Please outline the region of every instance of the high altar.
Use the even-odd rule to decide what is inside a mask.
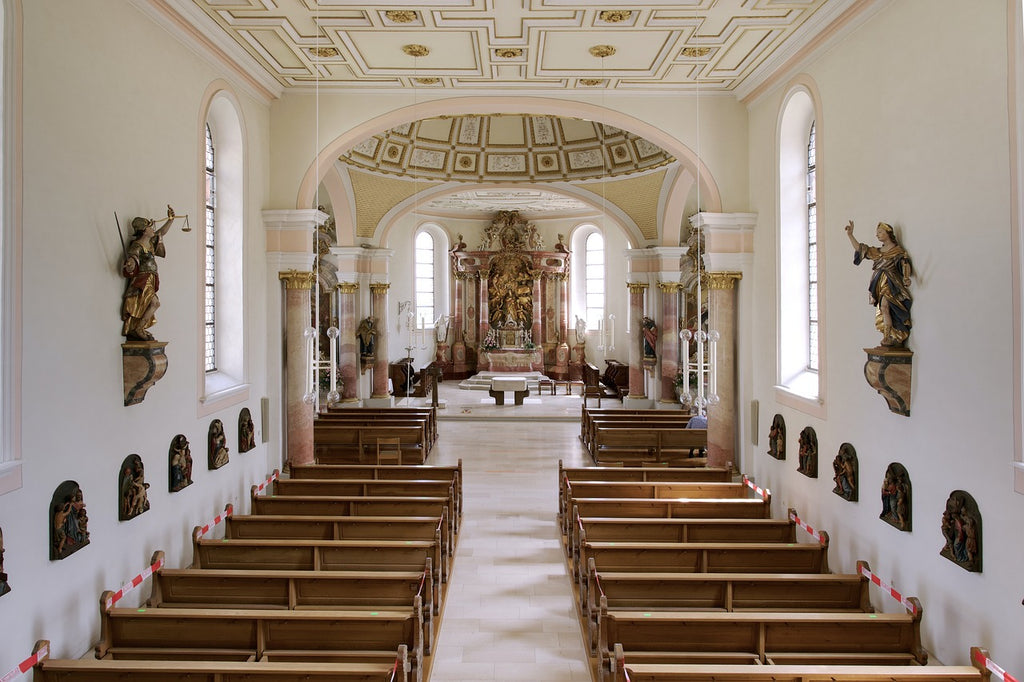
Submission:
[[[460,241],[451,252],[455,283],[454,338],[451,373],[454,377],[463,378],[480,371],[513,372],[538,371],[557,379],[568,378],[567,314],[569,259],[568,249],[560,242],[551,250],[546,250],[534,225],[522,219],[516,211],[500,211],[486,229],[478,249],[471,251]]]

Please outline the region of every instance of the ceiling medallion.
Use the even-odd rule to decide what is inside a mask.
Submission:
[[[682,56],[691,58],[707,56],[711,51],[711,48],[707,47],[685,47],[682,51]]]
[[[417,84],[426,85],[432,85],[436,84],[440,82],[440,78],[432,77],[425,77],[421,78],[415,78],[414,80]]]
[[[614,55],[616,52],[616,48],[611,45],[595,45],[589,49],[590,54],[596,57],[602,58]]]
[[[313,56],[320,58],[331,58],[340,56],[340,51],[334,47],[315,47],[309,49],[309,53]]]
[[[628,20],[632,14],[632,10],[604,10],[599,13],[599,19],[604,22],[609,23],[619,23]]]
[[[414,22],[418,16],[414,10],[387,10],[385,13],[386,18],[392,22],[401,24]]]
[[[602,79],[584,78],[579,80],[579,83],[584,86],[594,86],[601,85],[605,81]]]
[[[498,48],[493,51],[496,57],[507,59],[522,57],[523,55],[523,48]]]
[[[418,57],[423,57],[429,55],[430,51],[429,48],[421,44],[409,44],[402,47],[402,51],[409,56]]]

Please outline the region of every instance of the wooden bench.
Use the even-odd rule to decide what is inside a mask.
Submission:
[[[407,646],[399,645],[393,662],[307,663],[287,663],[249,660],[241,662],[223,661],[176,660],[170,665],[165,660],[60,659],[44,658],[33,667],[33,680],[38,682],[309,682],[319,680],[327,682],[408,682],[409,664]],[[43,647],[49,648],[49,641],[42,640],[36,644],[34,653]]]
[[[270,487],[269,495],[281,497],[295,496],[304,497],[447,497],[456,518],[456,527],[461,516],[461,507],[454,482],[450,480],[387,480],[333,479],[288,479],[278,478]]]
[[[792,521],[775,519],[644,519],[576,517],[572,525],[572,533],[566,540],[568,554],[575,565],[579,565],[580,548],[583,542],[590,541],[612,542],[617,541],[685,543],[691,542],[704,543],[732,542],[796,543],[796,526]]]
[[[429,417],[425,415],[393,415],[381,414],[375,415],[353,414],[332,414],[319,414],[314,422],[314,441],[316,442],[316,430],[337,426],[359,427],[372,426],[410,426],[423,427],[426,447],[429,452],[435,440]]]
[[[351,425],[340,423],[323,423],[314,425],[314,458],[317,463],[326,464],[352,464],[369,463],[372,454],[375,462],[377,438],[399,438],[403,463],[412,464],[423,464],[428,452],[425,425]]]
[[[872,612],[869,581],[860,574],[785,574],[646,572],[598,572],[594,563],[590,561],[588,584],[593,586],[580,610],[588,623],[592,647],[596,646],[597,620],[601,607],[622,610],[666,610],[741,611]]]
[[[104,601],[110,593],[105,591],[101,599],[101,636],[95,650],[99,659],[156,659],[179,662],[204,660],[245,661],[393,663],[398,646],[406,645],[413,680],[421,681],[423,676],[424,639],[422,606],[419,602],[411,609],[389,610],[299,610],[295,611],[248,609],[104,608]]]
[[[437,411],[435,407],[429,406],[422,407],[392,407],[372,408],[368,407],[348,408],[328,408],[326,412],[320,414],[319,418],[342,416],[355,414],[364,417],[371,417],[380,416],[385,418],[404,417],[426,417],[432,442],[436,442],[438,437],[437,418]]]
[[[751,543],[650,543],[628,542],[585,542],[581,548],[580,561],[581,569],[576,572],[581,604],[592,598],[587,568],[593,560],[598,574],[606,572],[649,572],[732,573],[828,573],[827,544]]]
[[[599,423],[611,426],[617,423],[632,426],[640,426],[665,424],[685,426],[693,415],[677,410],[635,410],[625,409],[605,410],[583,407],[581,414],[581,431],[580,438],[584,445],[589,448],[592,442],[596,424]]]
[[[602,609],[598,615],[598,671],[600,680],[612,679],[615,645],[620,645],[632,663],[662,663],[703,664],[708,678],[713,677],[710,666],[723,664],[846,665],[926,665],[927,655],[920,641],[920,614],[850,613],[782,613],[768,612],[718,613],[683,611],[655,611]]]
[[[273,497],[262,495],[253,495],[251,499],[251,510],[254,515],[340,516],[444,516],[448,523],[448,536],[454,538],[457,531],[457,524],[451,509],[451,500],[447,497],[368,497],[358,496],[338,497],[304,496]]]
[[[435,594],[432,563],[429,559],[421,571],[278,571],[231,569],[174,569],[162,568],[153,575],[151,595],[145,606],[149,608],[204,608],[307,609],[380,609],[412,608],[419,597],[423,607],[425,638],[425,653],[429,655],[434,636],[434,617],[440,614],[439,595]],[[153,557],[153,563],[163,558],[163,551],[157,551]]]
[[[679,425],[604,426],[597,424],[589,452],[597,464],[614,461],[635,464],[646,462],[679,461],[690,459],[702,460],[697,466],[706,465],[707,429],[689,429]]]
[[[225,539],[296,539],[319,540],[438,540],[442,547],[442,555],[446,561],[445,572],[450,571],[454,553],[454,539],[450,534],[450,526],[445,513],[440,516],[412,516],[408,517],[392,516],[354,516],[230,515],[225,521]]]
[[[617,498],[573,498],[570,504],[576,508],[575,514],[585,517],[658,518],[662,519],[685,518],[695,519],[701,518],[762,519],[771,518],[770,494],[762,499],[694,499],[688,500]]]

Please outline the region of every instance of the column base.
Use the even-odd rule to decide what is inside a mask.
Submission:
[[[623,409],[653,409],[654,405],[653,399],[646,397],[636,397],[626,396],[622,398]]]

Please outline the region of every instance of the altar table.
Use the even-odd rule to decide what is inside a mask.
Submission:
[[[491,379],[491,386],[489,390],[489,395],[494,398],[496,405],[504,405],[504,391],[510,391],[514,392],[514,401],[515,405],[522,405],[525,397],[528,395],[528,385],[526,377],[512,376],[506,377],[496,377]]]

